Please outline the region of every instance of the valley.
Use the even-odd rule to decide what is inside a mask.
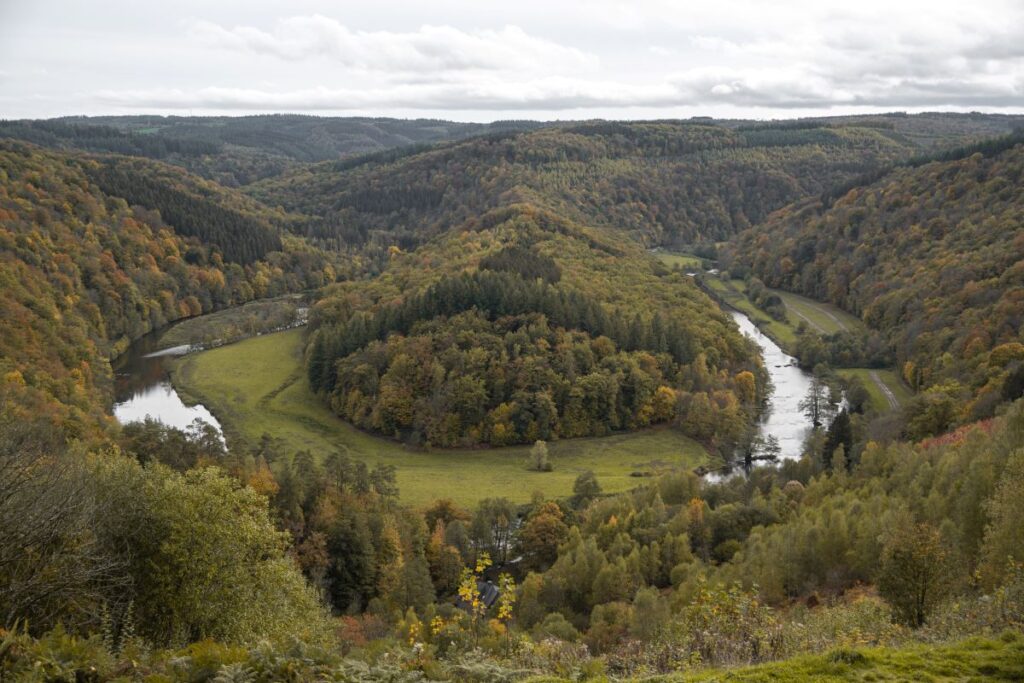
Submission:
[[[0,531],[0,678],[45,670],[48,681],[186,677],[198,681],[600,681],[807,678],[1016,675],[1024,608],[1024,456],[1024,268],[1024,142],[1012,116],[900,113],[778,121],[692,120],[461,123],[330,117],[113,117],[0,123]]]
[[[527,470],[528,447],[504,447],[485,449],[415,449],[353,428],[326,409],[311,391],[302,368],[302,330],[292,330],[238,342],[221,349],[188,354],[173,363],[173,382],[180,395],[219,416],[235,448],[252,449],[265,435],[281,442],[281,446],[292,452],[308,450],[322,460],[329,452],[340,451],[370,465],[395,465],[401,499],[409,505],[424,506],[442,496],[470,508],[494,490],[518,503],[525,503],[537,492],[561,497],[570,495],[575,477],[592,470],[607,493],[629,490],[642,478],[701,466],[714,470],[722,464],[702,446],[671,429],[662,428],[604,437],[562,440],[549,443],[554,472],[533,474]],[[783,457],[797,457],[808,425],[797,405],[806,392],[807,382],[769,340],[759,339],[763,353],[772,354],[767,365],[773,389],[762,434],[779,438]],[[176,325],[159,345],[190,338],[180,330],[200,321],[207,337],[220,326],[231,326],[236,314],[231,310]],[[747,334],[756,334],[749,319],[739,318],[740,328]],[[181,409],[171,400],[171,415]],[[156,419],[183,426],[154,413]],[[458,469],[457,481],[450,475]]]

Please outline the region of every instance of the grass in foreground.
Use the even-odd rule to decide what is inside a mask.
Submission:
[[[592,469],[606,492],[617,492],[637,486],[642,480],[631,474],[678,467],[692,468],[707,461],[708,455],[698,443],[671,429],[654,429],[599,438],[574,439],[549,443],[554,472],[540,473],[527,470],[528,446],[504,448],[412,451],[400,444],[359,431],[335,416],[309,389],[302,363],[302,330],[293,330],[249,339],[236,344],[188,356],[177,363],[172,379],[184,397],[201,401],[219,418],[230,442],[254,443],[265,433],[283,440],[290,452],[307,449],[320,456],[339,449],[372,465],[379,463],[396,465],[401,499],[411,505],[425,505],[438,498],[451,498],[463,506],[471,506],[483,498],[505,496],[516,502],[527,502],[536,490],[550,496],[569,496],[576,476]]]
[[[567,683],[574,680],[607,683],[610,679],[599,673],[568,678],[543,673],[524,678],[525,670],[508,668],[479,651],[455,668],[450,660],[430,668],[434,676],[422,676],[418,668],[400,666],[408,660],[398,651],[390,662],[388,653],[373,668],[361,659],[340,660],[334,653],[306,647],[273,647],[267,644],[247,648],[205,640],[178,650],[153,650],[132,645],[116,656],[107,652],[100,637],[75,638],[58,629],[38,639],[0,632],[0,679],[34,681],[164,681],[255,680],[257,676],[244,674],[259,670],[258,680],[278,680],[305,681],[322,680],[357,681],[496,680],[529,683]],[[917,644],[891,648],[836,649],[820,655],[803,655],[763,665],[689,671],[684,673],[628,679],[634,683],[689,683],[720,681],[751,683],[874,681],[895,682],[1024,681],[1024,636],[1010,630],[997,638],[976,637],[954,644],[927,645]],[[574,668],[569,660],[549,659],[535,662],[531,668]],[[474,676],[466,676],[466,661],[474,670]]]
[[[770,664],[727,670],[718,670],[646,680],[670,682],[723,681],[751,682],[806,681],[828,682],[835,681],[976,681],[981,680],[1014,681],[1024,680],[1024,636],[1009,632],[999,639],[974,638],[957,644],[940,646],[916,645],[899,648],[874,648],[859,650],[840,649],[822,655],[802,656]]]
[[[998,638],[972,638],[956,644],[932,645],[917,644],[896,648],[837,649],[824,654],[799,656],[768,664],[721,669],[711,669],[669,675],[630,679],[638,683],[688,683],[731,681],[739,683],[781,683],[791,681],[824,683],[854,681],[902,682],[991,681],[1024,681],[1024,636],[1015,632],[1007,632]],[[568,679],[541,676],[530,678],[527,683],[561,683]]]

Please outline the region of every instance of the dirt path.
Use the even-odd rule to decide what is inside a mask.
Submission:
[[[897,409],[900,405],[899,401],[892,390],[888,386],[881,378],[875,370],[871,370],[869,375],[885,396],[889,404],[891,409]]]
[[[828,333],[822,326],[816,323],[806,315],[799,310],[798,305],[805,305],[811,308],[830,319],[837,327],[840,331],[848,331],[847,325],[835,315],[822,306],[819,306],[810,301],[800,301],[791,304],[786,302],[787,309],[791,311],[806,322],[814,329],[818,332],[824,334]]]
[[[848,331],[847,326],[839,318],[829,311],[823,307],[819,307],[815,306],[814,308],[826,316],[836,324],[840,330],[844,331]]]
[[[810,318],[802,313],[794,306],[787,304],[787,309],[792,312],[808,324],[813,329],[820,334],[824,334],[826,333],[824,329]]]

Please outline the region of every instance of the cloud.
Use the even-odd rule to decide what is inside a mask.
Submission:
[[[782,108],[825,108],[839,106],[909,107],[951,106],[1011,107],[1024,105],[1024,81],[1019,73],[973,74],[946,76],[930,73],[917,74],[886,70],[878,74],[865,69],[858,77],[825,72],[820,67],[797,66],[793,67],[756,69],[695,69],[674,77],[672,81],[681,98],[692,104],[728,103],[736,106]]]
[[[37,114],[142,110],[358,112],[362,114],[443,115],[448,118],[538,116],[565,111],[563,117],[665,115],[728,111],[741,116],[782,116],[854,109],[976,109],[1024,110],[1024,0],[859,0],[853,4],[811,0],[717,0],[703,3],[674,0],[518,0],[501,13],[505,23],[493,23],[488,6],[453,2],[409,4],[394,0],[355,4],[355,0],[308,0],[299,16],[278,15],[271,5],[183,0],[197,20],[179,23],[180,5],[163,7],[162,21],[101,5],[101,11],[87,14],[94,26],[53,31],[54,17],[72,16],[80,23],[85,15],[40,11],[35,32],[7,29],[14,40],[0,42],[5,90],[0,115],[16,111]],[[31,104],[38,95],[61,106]],[[48,68],[46,75],[31,76],[32,68]]]
[[[408,84],[376,89],[354,88],[335,89],[322,87],[280,92],[253,89],[210,87],[197,90],[166,89],[124,90],[105,90],[95,93],[95,98],[102,103],[119,107],[179,109],[198,108],[229,110],[280,110],[349,111],[386,108],[437,110],[473,109],[478,110],[553,110],[608,106],[670,105],[679,95],[670,84],[645,86],[608,82],[579,82],[556,77],[530,81],[518,82],[491,81],[462,83]]]
[[[197,98],[193,105],[231,109],[288,107],[297,109],[336,110],[398,107],[428,110],[551,110],[596,107],[667,107],[717,105],[765,109],[825,109],[842,106],[909,107],[1021,107],[1024,100],[1024,13],[1006,5],[1001,20],[986,12],[926,3],[899,4],[870,0],[842,7],[814,2],[767,6],[750,0],[720,0],[721,6],[684,7],[658,1],[623,3],[612,0],[594,5],[598,22],[625,35],[635,32],[645,45],[634,53],[643,65],[632,73],[596,71],[598,60],[593,54],[535,37],[515,26],[484,30],[425,25],[412,32],[357,31],[321,14],[280,19],[269,32],[252,26],[226,27],[205,21],[192,24],[191,36],[209,46],[271,56],[284,61],[326,59],[352,71],[385,74],[368,88],[326,86],[277,92],[244,88],[203,88],[189,92],[143,91],[102,93],[101,100],[164,106]],[[620,45],[593,45],[610,66],[608,47],[630,55]],[[659,40],[645,42],[653,30]]]
[[[728,103],[739,107],[822,108],[841,106],[908,107],[1024,107],[1024,5],[981,8],[937,2],[924,7],[914,3],[884,3],[869,0],[836,8],[827,2],[804,6],[802,13],[784,18],[761,17],[762,24],[754,31],[751,16],[739,22],[743,29],[696,24],[688,40],[704,65],[671,76],[672,83],[696,103]]]
[[[414,32],[356,31],[334,19],[320,15],[290,17],[279,21],[273,30],[268,32],[252,26],[237,26],[230,29],[209,21],[197,21],[188,29],[191,37],[206,46],[271,56],[290,61],[324,58],[350,68],[386,72],[502,71],[526,69],[556,70],[595,67],[597,58],[580,50],[531,36],[515,25],[498,29],[466,31],[449,26],[424,25]]]
[[[272,111],[341,111],[402,109],[432,111],[538,111],[583,110],[590,108],[691,107],[718,105],[764,109],[827,109],[835,107],[870,107],[901,108],[916,107],[1003,108],[1024,106],[1024,73],[969,73],[958,76],[873,74],[867,71],[859,78],[824,72],[818,67],[796,65],[791,67],[741,68],[697,67],[658,81],[645,83],[552,76],[522,80],[480,79],[445,81],[423,80],[365,88],[329,88],[323,86],[292,90],[222,87],[183,89],[101,90],[93,96],[101,103],[126,108],[167,109],[205,108],[215,110]]]

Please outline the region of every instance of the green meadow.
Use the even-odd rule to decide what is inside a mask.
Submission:
[[[676,253],[659,251],[654,254],[661,262],[670,267],[678,266],[683,269],[694,269],[700,272],[703,272],[703,259],[694,255],[683,253]]]
[[[880,411],[902,405],[912,397],[912,392],[900,378],[897,372],[891,369],[876,369],[857,368],[855,369],[840,369],[835,372],[841,376],[848,378],[857,377],[861,380],[868,392],[873,406]]]
[[[793,323],[798,323],[801,319],[812,329],[823,334],[831,334],[839,331],[864,329],[864,323],[858,318],[831,304],[821,302],[781,290],[768,288],[770,292],[779,296],[785,304],[787,309],[795,319]]]
[[[398,442],[361,432],[338,418],[309,389],[302,363],[302,329],[255,337],[238,343],[184,357],[174,367],[173,382],[184,398],[203,402],[221,421],[230,444],[235,447],[254,444],[264,433],[283,440],[290,452],[307,449],[319,456],[340,450],[371,465],[390,464],[396,467],[401,500],[422,507],[439,498],[450,498],[464,506],[471,506],[483,498],[504,496],[516,502],[527,502],[537,490],[548,496],[570,496],[577,475],[592,469],[605,492],[618,492],[637,486],[647,474],[674,468],[693,468],[707,461],[709,456],[700,444],[671,429],[663,428],[596,438],[573,439],[548,443],[554,471],[540,474],[527,468],[529,446],[487,449],[411,450]]]

